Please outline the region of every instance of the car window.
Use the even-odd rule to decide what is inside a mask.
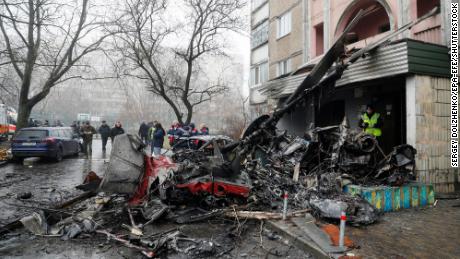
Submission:
[[[67,136],[69,137],[67,138],[73,138],[73,130],[71,129],[67,129],[65,131]]]
[[[57,130],[60,138],[66,138],[65,134],[62,129],[58,129],[60,130]]]
[[[23,139],[39,139],[46,138],[47,134],[47,131],[45,130],[20,130],[16,136],[16,138]]]
[[[58,130],[54,129],[49,131],[51,132],[51,133],[53,137],[60,137],[59,134]]]
[[[73,133],[72,130],[73,129],[65,129],[62,131],[64,131],[67,138],[72,138]]]

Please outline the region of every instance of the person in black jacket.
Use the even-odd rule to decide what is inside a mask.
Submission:
[[[139,129],[138,134],[143,142],[146,143],[147,143],[148,132],[150,127],[144,122],[142,122]]]
[[[115,124],[115,126],[111,129],[111,133],[110,135],[112,143],[113,143],[114,140],[117,135],[120,135],[125,133],[124,129],[122,127],[121,122],[117,121]]]
[[[104,153],[106,150],[106,146],[108,139],[111,135],[111,130],[109,126],[107,125],[105,120],[103,120],[101,125],[98,130],[99,134],[101,135],[102,143],[102,149]]]
[[[153,132],[152,141],[152,155],[157,156],[158,156],[161,154],[161,150],[163,146],[164,138],[166,134],[166,133],[161,124],[159,123],[157,123]]]

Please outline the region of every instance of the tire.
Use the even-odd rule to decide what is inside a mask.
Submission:
[[[63,153],[62,148],[59,148],[57,152],[56,153],[55,159],[54,157],[55,162],[59,162],[62,161],[63,157]]]

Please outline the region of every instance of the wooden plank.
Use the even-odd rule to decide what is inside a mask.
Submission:
[[[393,196],[393,210],[396,211],[400,210],[401,208],[401,189],[402,188],[398,187],[394,189]]]
[[[411,207],[418,207],[419,205],[419,190],[418,186],[411,186],[411,198],[412,196],[411,203]]]
[[[428,189],[428,193],[427,197],[428,201],[428,204],[433,205],[435,201],[435,194],[433,185],[429,185]]]
[[[382,210],[383,197],[384,196],[382,191],[381,190],[377,190],[373,192],[375,192],[375,205],[374,203],[375,207],[379,210]]]
[[[387,212],[392,211],[393,207],[393,189],[391,188],[386,188],[383,190],[384,194],[384,204],[383,208],[385,212]]]
[[[425,186],[420,186],[420,206],[426,206],[427,204],[427,187]]]
[[[405,208],[410,208],[410,190],[409,186],[404,186],[403,189],[403,198],[402,207]]]

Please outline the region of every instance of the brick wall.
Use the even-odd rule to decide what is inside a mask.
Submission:
[[[439,78],[428,76],[421,76],[417,75],[415,76],[416,124],[415,132],[416,136],[417,159],[417,164],[418,180],[425,183],[432,183],[437,193],[443,193],[460,191],[460,177],[459,170],[450,167],[450,145],[449,140],[450,126],[449,122],[450,118],[450,78]]]

